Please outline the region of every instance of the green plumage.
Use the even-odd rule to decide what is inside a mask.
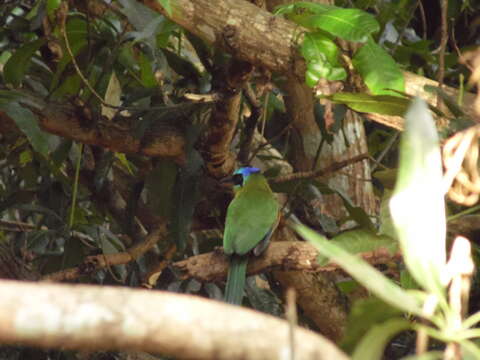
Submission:
[[[235,173],[243,175],[243,182],[235,187],[235,196],[228,208],[227,212],[223,244],[225,254],[231,255],[229,271],[225,293],[225,300],[230,303],[241,304],[245,281],[248,257],[252,251],[257,256],[266,248],[269,239],[278,222],[279,216],[279,205],[274,194],[271,190],[265,177],[253,168],[242,168]],[[254,170],[258,172],[248,172]]]

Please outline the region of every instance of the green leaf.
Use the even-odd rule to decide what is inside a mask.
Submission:
[[[61,76],[68,64],[73,60],[66,48],[63,44],[63,56],[59,62],[50,86],[50,91],[56,90],[53,97],[59,97],[65,94],[77,94],[81,80],[77,74],[68,76],[70,84],[66,84],[65,76]],[[87,33],[88,33],[86,21],[81,18],[75,17],[70,19],[69,19],[66,25],[66,31],[72,54],[75,56],[80,53],[83,48],[87,46]],[[56,88],[59,86],[61,81],[61,90]]]
[[[358,112],[373,113],[396,116],[403,116],[407,110],[410,100],[401,97],[388,95],[372,95],[364,93],[342,93],[337,93],[327,97],[334,102],[345,104],[353,110]]]
[[[406,312],[418,315],[422,314],[421,304],[418,299],[402,289],[381,273],[362,259],[356,256],[327,240],[326,238],[303,225],[297,225],[293,228],[301,236],[313,244],[320,254],[327,257],[332,261],[338,264],[356,280],[379,298],[391,305]]]
[[[367,42],[368,36],[379,31],[380,27],[378,23],[373,16],[361,10],[355,9],[349,9],[335,8],[316,15],[312,15],[301,20],[300,25],[304,26],[311,29],[317,29],[322,30],[334,36],[353,42]]]
[[[446,259],[446,226],[444,196],[444,192],[442,180],[442,164],[436,128],[427,106],[423,100],[416,98],[412,104],[405,118],[405,130],[402,136],[400,146],[400,158],[398,176],[393,196],[390,201],[390,208],[393,220],[399,239],[406,265],[414,279],[424,288],[443,299],[444,295],[444,290],[440,280],[440,275],[444,268]]]
[[[161,5],[166,11],[169,16],[172,16],[172,10],[170,0],[158,0],[158,1]]]
[[[398,248],[397,242],[387,236],[376,235],[375,233],[366,229],[356,229],[354,230],[346,231],[334,237],[329,242],[352,254],[357,254],[367,252],[372,252],[381,248],[385,248],[390,254],[394,254]],[[318,258],[318,262],[321,266],[325,265],[329,262],[329,258],[321,255]]]
[[[13,119],[17,126],[27,137],[34,150],[39,153],[45,156],[48,154],[49,148],[48,142],[50,137],[50,135],[40,129],[35,115],[27,108],[15,102],[0,102],[0,108],[4,110],[7,115]]]
[[[47,0],[47,14],[49,17],[53,15],[54,11],[56,11],[60,5],[62,0]]]
[[[363,299],[357,300],[353,305],[348,317],[345,335],[341,343],[341,348],[349,353],[352,353],[355,347],[372,326],[383,323],[393,318],[397,318],[402,314],[401,311],[374,297],[370,297]]]
[[[398,94],[387,89],[390,89],[405,92],[404,76],[394,59],[380,46],[373,41],[370,37],[364,46],[356,52],[352,60],[355,69],[359,72],[372,94],[377,95],[395,95]]]
[[[274,13],[275,15],[290,14],[301,16],[302,14],[307,15],[319,14],[327,11],[333,9],[337,8],[335,6],[309,2],[298,2],[291,4],[281,5],[275,8]]]
[[[159,160],[154,169],[148,173],[145,183],[145,187],[147,191],[147,202],[148,206],[156,215],[167,218],[170,217],[171,213],[173,197],[174,196],[173,191],[177,174],[177,165],[173,162],[169,160]]]
[[[381,235],[385,235],[397,240],[397,236],[390,213],[389,204],[393,191],[385,188],[381,201],[380,208],[379,225],[378,234]]]
[[[140,51],[139,56],[140,74],[140,78],[142,82],[142,85],[148,88],[152,88],[156,86],[157,86],[157,81],[156,81],[154,73],[152,64],[146,55],[142,54],[144,53]]]
[[[371,328],[367,334],[361,341],[356,348],[352,356],[352,360],[362,360],[367,359],[371,360],[382,359],[383,354],[385,347],[388,343],[395,335],[412,327],[409,321],[402,319],[391,319],[380,325],[376,325]]]
[[[425,353],[424,353],[420,355],[413,355],[401,358],[403,359],[401,360],[437,360],[444,359],[444,355],[443,352],[439,351],[433,351]],[[469,359],[464,357],[463,360],[467,360]],[[472,358],[472,359],[478,359],[476,358]]]
[[[315,86],[319,79],[323,78],[329,80],[342,80],[346,78],[346,72],[340,65],[338,60],[339,50],[336,44],[328,37],[320,33],[307,33],[303,41],[301,48],[301,53],[307,62],[306,83],[311,87]]]
[[[14,52],[12,56],[9,58],[4,67],[3,70],[4,79],[6,83],[10,83],[16,87],[20,85],[28,68],[31,59],[34,54],[47,40],[43,38],[25,44]]]

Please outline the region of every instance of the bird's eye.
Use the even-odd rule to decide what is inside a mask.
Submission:
[[[242,186],[243,184],[243,175],[241,174],[236,174],[232,177],[234,185],[238,185]]]

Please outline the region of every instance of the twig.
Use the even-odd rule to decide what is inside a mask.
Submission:
[[[362,161],[369,158],[369,154],[361,154],[346,160],[337,162],[336,162],[323,169],[319,169],[314,171],[298,172],[282,176],[277,177],[271,180],[272,183],[276,184],[295,180],[316,178],[322,176],[328,175],[337,171],[345,167],[353,164],[357,162]]]
[[[45,276],[40,280],[49,281],[58,281],[73,280],[79,278],[80,276],[92,273],[97,270],[111,266],[125,264],[135,260],[142,255],[155,246],[160,239],[166,234],[166,224],[161,224],[147,236],[143,242],[131,247],[124,252],[109,254],[101,254],[87,257],[82,264],[76,267],[63,270]]]
[[[100,95],[96,91],[85,77],[79,67],[70,45],[67,34],[66,29],[66,23],[67,13],[62,17],[61,26],[61,33],[64,38],[65,44],[67,51],[71,58],[73,64],[78,75],[82,81],[85,85],[95,97],[99,100],[102,105],[112,108],[118,109],[118,107],[110,104],[106,103]],[[68,2],[62,2],[61,6],[63,10],[68,12]]]
[[[439,0],[441,8],[441,36],[439,56],[439,67],[438,71],[437,80],[439,84],[439,88],[441,89],[443,88],[445,72],[445,55],[446,47],[448,40],[448,24],[447,20],[448,0]],[[437,107],[441,108],[442,100],[441,96],[437,96]]]
[[[418,1],[418,6],[420,10],[421,19],[422,23],[422,29],[423,31],[422,35],[422,39],[425,40],[427,39],[427,23],[425,11],[424,7],[421,0]]]
[[[244,139],[240,147],[240,150],[238,156],[238,160],[243,164],[247,165],[249,158],[256,127],[257,128],[258,121],[261,116],[263,112],[262,104],[258,101],[254,92],[250,84],[247,84],[244,90],[244,94],[252,109],[251,115],[245,122]]]
[[[381,165],[381,162],[385,156],[391,148],[399,136],[399,132],[396,132],[388,139],[387,143],[382,151],[379,155],[377,159],[375,159],[374,163],[371,168],[371,169],[372,174],[375,169],[376,169],[378,165]]]

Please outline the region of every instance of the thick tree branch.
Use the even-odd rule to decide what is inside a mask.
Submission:
[[[154,0],[138,0],[154,10],[160,12],[189,31],[217,47],[221,47],[239,59],[249,62],[257,66],[263,66],[274,72],[281,73],[293,73],[303,78],[305,63],[296,50],[302,32],[306,30],[283,18],[274,16],[269,12],[243,0],[177,0],[171,2],[173,10],[171,17],[166,13],[158,1]],[[438,86],[438,82],[410,73],[405,72],[406,92],[414,96],[420,95],[436,107],[436,95],[427,93],[422,89],[425,84]],[[367,116],[372,120],[397,129],[403,129],[403,119],[395,116],[374,114]],[[473,115],[473,105],[475,98],[474,94],[466,93],[464,99],[464,108],[468,113]],[[458,90],[444,86],[445,91],[454,97],[458,95]]]
[[[310,272],[327,272],[341,269],[337,264],[331,263],[320,266],[317,260],[319,254],[313,246],[306,242],[290,241],[278,241],[271,243],[269,247],[261,257],[252,257],[248,265],[248,274],[252,275],[271,270],[300,270]],[[200,281],[217,281],[225,278],[228,270],[228,264],[227,257],[220,250],[191,257],[185,260],[179,261],[173,264],[174,269],[179,270],[182,278],[194,278]],[[381,247],[373,251],[358,254],[371,264],[385,263],[400,255],[399,253],[391,254],[388,249]]]
[[[154,157],[170,157],[179,163],[183,163],[185,140],[183,134],[176,128],[155,122],[143,138],[135,137],[134,122],[120,121],[113,122],[102,119],[94,121],[84,114],[81,109],[70,106],[59,106],[54,104],[46,103],[41,105],[41,110],[35,110],[39,118],[39,125],[44,131],[86,144],[102,146],[116,152],[129,153],[136,153]],[[2,124],[0,131],[7,131],[14,128],[14,121],[4,112],[0,111],[0,122],[11,125]]]
[[[42,347],[83,350],[116,349],[137,350],[158,353],[179,359],[251,359],[283,359],[289,352],[288,330],[289,324],[283,320],[251,310],[193,296],[156,291],[137,290],[115,287],[78,285],[40,284],[2,280],[0,286],[0,344],[23,344]],[[296,359],[346,359],[348,358],[329,341],[310,331],[295,327],[295,349]]]
[[[220,95],[219,99],[215,102],[207,133],[204,137],[201,149],[202,155],[209,173],[216,178],[224,177],[232,172],[235,166],[235,157],[230,151],[231,143],[238,123],[241,104],[241,90],[245,85],[253,71],[253,66],[249,63],[242,61],[231,59],[226,70],[219,70],[214,73],[213,82],[215,89]]]

